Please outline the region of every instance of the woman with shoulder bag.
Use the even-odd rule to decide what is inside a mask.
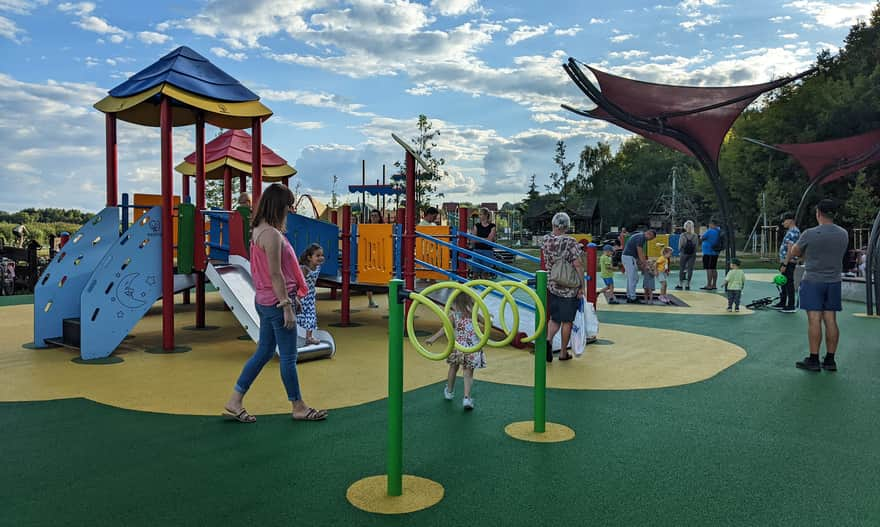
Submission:
[[[575,239],[565,235],[570,227],[570,218],[565,212],[559,212],[552,219],[552,232],[544,238],[542,249],[545,266],[549,272],[547,288],[548,294],[549,319],[547,333],[548,342],[546,360],[552,363],[552,342],[557,332],[561,330],[561,343],[560,360],[568,360],[573,357],[567,350],[571,335],[572,325],[580,303],[580,298],[584,293],[583,280],[585,267],[583,263],[583,248]]]
[[[690,290],[690,283],[692,278],[696,257],[697,248],[700,242],[699,236],[695,233],[693,221],[689,220],[684,223],[685,232],[680,235],[678,243],[680,262],[679,284],[674,287],[678,290]]]

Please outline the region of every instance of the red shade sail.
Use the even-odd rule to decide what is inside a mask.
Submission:
[[[831,182],[872,164],[880,162],[880,128],[860,135],[820,142],[797,144],[778,144],[773,146],[779,150],[788,153],[798,161],[806,171],[811,182],[821,178],[821,184]]]
[[[721,145],[727,132],[742,111],[762,93],[775,88],[785,82],[777,81],[754,85],[731,87],[697,87],[664,85],[624,78],[587,66],[597,79],[604,98],[625,112],[639,119],[655,121],[688,134],[717,162]],[[694,155],[687,147],[677,140],[660,134],[648,132],[620,122],[600,107],[588,112],[591,116],[608,121],[652,140],[690,155]]]

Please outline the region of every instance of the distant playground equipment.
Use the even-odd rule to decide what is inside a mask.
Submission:
[[[574,438],[574,432],[566,426],[546,422],[546,291],[547,275],[545,271],[538,271],[536,279],[537,293],[520,282],[494,282],[486,280],[474,280],[463,284],[450,281],[434,284],[420,292],[403,289],[403,280],[395,279],[389,283],[389,355],[388,428],[386,474],[364,478],[351,485],[345,496],[354,506],[369,512],[389,514],[403,514],[430,507],[442,500],[444,492],[442,485],[427,479],[403,474],[403,354],[404,322],[412,345],[426,358],[433,360],[443,360],[455,349],[464,353],[478,352],[483,346],[502,347],[514,338],[514,331],[504,331],[505,337],[499,341],[490,340],[491,324],[487,317],[491,309],[484,301],[489,291],[499,292],[507,301],[502,309],[500,319],[505,320],[508,306],[514,322],[518,317],[518,303],[513,301],[509,289],[525,289],[534,302],[532,306],[535,313],[533,333],[522,340],[536,342],[535,362],[534,421],[511,424],[504,430],[513,438],[531,441],[555,442]],[[455,297],[460,294],[470,295],[474,302],[474,328],[480,341],[475,346],[465,347],[456,342],[454,329],[448,315]],[[425,350],[413,332],[413,320],[417,307],[422,305],[432,311],[441,322],[448,343],[442,351],[435,353]],[[431,294],[450,291],[442,302],[432,299]],[[408,313],[404,316],[404,303],[412,303]]]
[[[31,239],[21,248],[10,245],[0,245],[0,260],[3,264],[0,273],[0,295],[11,295],[19,293],[28,293],[32,292],[40,275],[45,267],[45,259],[38,256],[38,251],[43,247],[35,240]]]

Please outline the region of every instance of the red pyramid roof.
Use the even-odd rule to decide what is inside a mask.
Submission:
[[[243,130],[228,130],[206,144],[206,164],[228,157],[235,159],[244,163],[250,164],[252,160],[252,136]],[[285,159],[278,155],[264,144],[261,149],[263,166],[282,166],[287,163]],[[185,157],[185,162],[192,164],[196,162],[196,153],[194,152]]]

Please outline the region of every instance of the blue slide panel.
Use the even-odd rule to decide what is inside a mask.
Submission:
[[[336,277],[339,273],[339,228],[331,223],[306,217],[298,214],[289,213],[287,220],[287,237],[298,256],[312,243],[319,243],[324,248],[325,262],[321,270],[321,274]]]
[[[103,358],[111,354],[161,295],[162,283],[161,268],[162,246],[162,230],[161,207],[152,208],[136,222],[116,242],[103,258],[91,277],[81,297],[81,357],[87,360]]]
[[[63,320],[67,318],[79,318],[81,294],[88,281],[106,253],[118,239],[120,224],[118,207],[108,207],[103,210],[73,235],[68,243],[58,252],[42,274],[36,286],[34,294],[34,346],[39,347],[46,347],[44,339],[61,337],[63,333]]]

